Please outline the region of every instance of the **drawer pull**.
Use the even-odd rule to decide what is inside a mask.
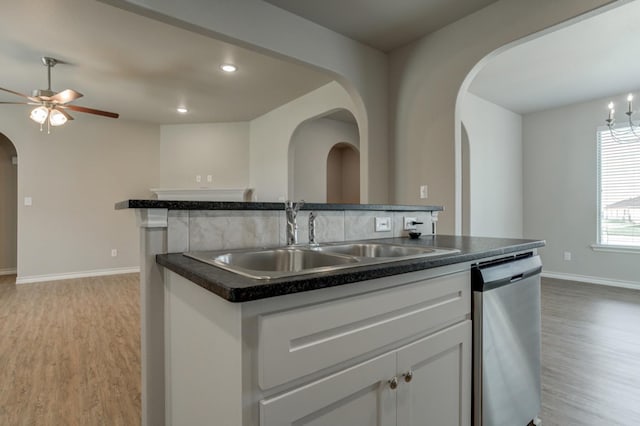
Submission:
[[[412,381],[413,375],[413,373],[410,369],[408,372],[403,374],[404,379],[406,383],[408,383]]]
[[[393,390],[397,389],[398,385],[398,381],[397,377],[393,377],[388,383],[389,383],[389,387]]]

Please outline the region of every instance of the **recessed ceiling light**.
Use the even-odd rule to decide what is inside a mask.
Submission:
[[[188,112],[188,109],[184,107],[178,107],[177,110],[177,112],[184,114]]]
[[[229,64],[224,64],[219,67],[222,69],[222,70],[228,73],[231,73],[237,71],[237,67],[235,65]]]

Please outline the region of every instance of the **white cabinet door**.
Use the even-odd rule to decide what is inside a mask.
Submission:
[[[393,377],[396,370],[396,353],[392,352],[334,374],[276,397],[264,400],[260,404],[261,426],[389,426],[396,424],[396,390],[391,389],[388,382]]]
[[[469,426],[471,419],[471,334],[472,330],[471,321],[467,321],[434,334],[402,348],[397,351],[398,373],[399,385],[397,395],[397,426]]]

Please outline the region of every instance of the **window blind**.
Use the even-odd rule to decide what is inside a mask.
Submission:
[[[628,126],[616,128],[617,142],[607,127],[599,128],[597,132],[598,140],[599,223],[599,244],[605,245],[626,246],[640,247],[640,141],[632,134]]]

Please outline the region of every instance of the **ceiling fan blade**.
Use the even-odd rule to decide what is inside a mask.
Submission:
[[[118,118],[119,114],[111,112],[94,109],[76,105],[59,105],[60,108],[70,109],[71,110],[81,112],[94,114],[103,116],[111,118]]]
[[[34,105],[33,103],[21,102],[0,102],[0,104],[9,104],[26,105]]]
[[[70,102],[83,96],[83,94],[71,89],[66,89],[50,97],[49,100],[56,102],[60,104],[64,104]]]
[[[0,86],[0,90],[19,96],[30,100],[34,102],[39,102],[41,101],[37,98],[25,95],[18,92],[13,91],[5,88],[1,88]]]

